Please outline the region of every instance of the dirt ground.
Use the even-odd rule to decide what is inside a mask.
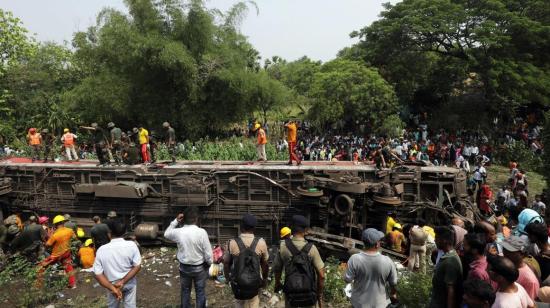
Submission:
[[[175,248],[169,247],[145,248],[142,253],[142,269],[137,277],[138,283],[137,303],[138,307],[180,307],[180,284],[178,266],[178,262],[175,257],[176,252]],[[56,302],[42,306],[47,308],[58,307],[106,307],[106,290],[100,286],[94,278],[92,273],[79,271],[77,275],[77,288],[62,291],[59,298]],[[208,307],[234,307],[233,296],[229,286],[210,279],[207,286],[207,295]],[[280,297],[264,290],[261,295],[261,307],[285,307]],[[194,301],[194,290],[192,294]]]

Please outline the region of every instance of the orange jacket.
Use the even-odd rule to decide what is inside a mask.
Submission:
[[[30,145],[40,145],[41,143],[41,138],[40,134],[36,133],[32,134],[29,134],[28,136]]]
[[[65,133],[63,136],[64,145],[66,146],[70,146],[74,145],[74,135],[72,133],[68,132],[69,133]]]
[[[297,127],[295,123],[291,123],[287,125],[288,132],[287,133],[287,141],[290,142],[296,142],[297,136]]]
[[[70,250],[70,243],[71,239],[76,237],[72,229],[67,228],[61,225],[53,234],[46,243],[46,246],[53,246],[52,253],[51,255],[54,257],[58,257],[63,255],[65,253]]]
[[[265,131],[261,128],[259,128],[257,132],[257,143],[260,145],[265,144],[267,143],[267,139]]]

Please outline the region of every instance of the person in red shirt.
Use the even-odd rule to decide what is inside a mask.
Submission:
[[[73,272],[72,257],[70,247],[71,240],[76,237],[76,236],[73,230],[65,227],[64,224],[67,220],[61,215],[57,215],[53,220],[56,230],[46,243],[46,246],[52,247],[52,251],[51,255],[40,263],[40,268],[38,272],[38,282],[41,283],[43,274],[47,267],[55,263],[59,263],[63,265],[66,273],[69,275],[69,288],[76,288],[76,280]]]
[[[485,238],[485,234],[471,233],[466,235],[463,243],[464,253],[466,259],[472,260],[469,265],[469,269],[467,279],[476,280],[481,280],[486,282],[490,284],[493,288],[494,291],[498,288],[497,283],[491,280],[487,271],[488,264],[487,259],[485,255],[485,249],[487,244]]]
[[[526,248],[526,241],[519,237],[515,236],[511,236],[508,238],[504,239],[501,243],[503,250],[504,257],[508,258],[513,262],[519,273],[519,275],[516,282],[523,287],[531,299],[533,300],[537,297],[537,293],[540,287],[538,279],[534,273],[524,261],[523,258],[523,253]]]
[[[482,212],[488,214],[491,210],[489,205],[493,196],[493,194],[490,188],[487,184],[482,184],[481,189],[479,197],[479,207]]]

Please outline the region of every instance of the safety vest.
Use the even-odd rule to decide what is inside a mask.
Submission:
[[[266,144],[267,142],[265,131],[261,128],[258,129],[258,133],[257,140],[258,144]]]
[[[39,145],[41,144],[40,135],[37,133],[33,134],[31,134],[29,135],[30,141],[30,145]]]
[[[74,145],[74,135],[71,133],[67,133],[63,135],[64,141],[64,145],[66,146],[70,146]]]

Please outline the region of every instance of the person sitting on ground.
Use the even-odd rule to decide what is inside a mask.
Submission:
[[[87,239],[84,244],[79,250],[77,254],[78,258],[79,256],[80,263],[83,269],[87,269],[92,268],[95,260],[95,253],[93,241],[92,239]]]
[[[109,223],[111,241],[98,249],[93,266],[95,277],[99,284],[108,290],[107,301],[107,307],[112,308],[119,307],[119,304],[123,304],[125,308],[136,308],[137,281],[136,276],[141,268],[141,256],[138,248],[135,242],[126,240],[123,237],[126,232],[126,225],[120,221],[112,219]]]
[[[488,259],[489,264],[487,270],[491,279],[497,283],[498,287],[495,298],[495,301],[491,308],[534,308],[535,306],[534,302],[530,297],[522,286],[515,281],[518,279],[519,273],[516,267],[512,261],[504,257],[498,256],[493,256]]]
[[[364,249],[362,252],[352,255],[347,262],[347,268],[343,279],[348,283],[353,283],[351,301],[353,307],[387,307],[390,303],[397,304],[397,292],[396,288],[398,280],[396,267],[393,261],[388,257],[380,254],[381,241],[384,237],[383,233],[373,228],[369,228],[363,231],[362,238],[364,245]],[[389,299],[387,295],[386,283],[390,286]]]
[[[467,308],[490,308],[493,304],[495,300],[495,293],[493,288],[487,281],[475,279],[469,279],[465,281],[463,286],[464,292],[463,300]]]
[[[522,286],[525,290],[532,300],[535,300],[539,286],[539,282],[536,276],[529,266],[524,262],[524,257],[523,253],[526,247],[526,242],[521,238],[516,236],[512,236],[500,242],[503,248],[503,253],[505,257],[512,261],[518,270],[518,277],[516,282]]]

